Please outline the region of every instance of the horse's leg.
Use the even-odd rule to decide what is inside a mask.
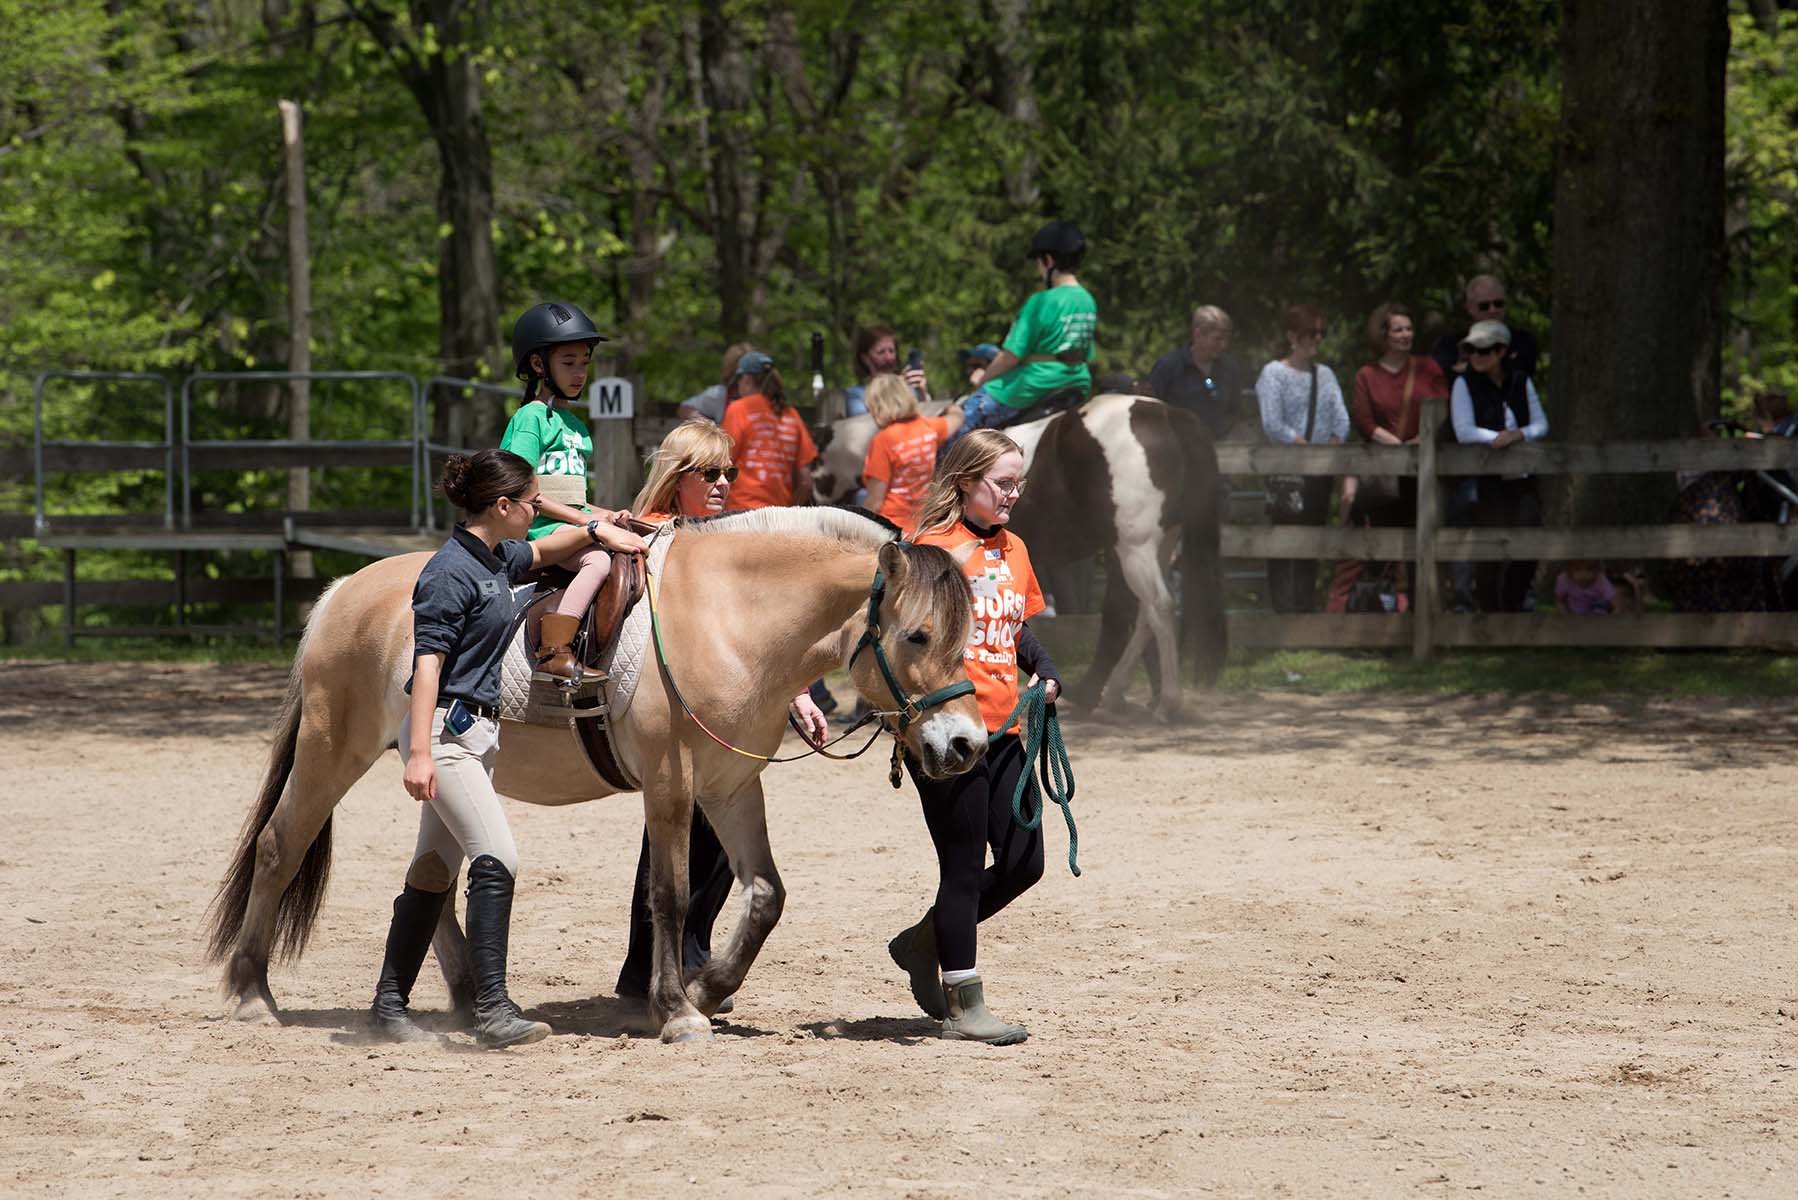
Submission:
[[[1103,704],[1112,700],[1122,701],[1125,697],[1131,677],[1142,656],[1143,649],[1150,635],[1150,628],[1145,614],[1139,608],[1130,636],[1106,677],[1096,703]],[[1151,678],[1152,694],[1158,699],[1161,693],[1160,678]]]
[[[450,895],[443,906],[432,942],[432,948],[446,983],[455,1021],[459,1027],[472,1026],[475,989],[469,945],[456,913],[455,880],[450,881]]]
[[[1144,622],[1156,641],[1162,684],[1161,710],[1171,716],[1182,708],[1183,699],[1177,660],[1177,647],[1172,598],[1163,568],[1162,542],[1158,539],[1147,543],[1119,548],[1119,562],[1125,581],[1139,602],[1139,625],[1132,637],[1132,649],[1141,653],[1139,636]],[[1127,653],[1126,661],[1132,669],[1136,658]]]
[[[710,1021],[690,1003],[684,986],[681,947],[685,916],[689,901],[688,853],[693,800],[682,790],[659,780],[645,783],[644,796],[646,826],[650,847],[649,898],[654,939],[648,1000],[651,1020],[660,1026],[660,1038],[665,1042],[708,1041],[712,1036]]]
[[[255,838],[253,876],[238,936],[227,965],[226,984],[240,1021],[272,1020],[278,1010],[267,981],[268,962],[276,944],[283,898],[342,796],[373,765],[385,747],[365,731],[344,720],[330,721],[324,696],[314,689],[301,715],[291,771],[276,807]],[[323,888],[288,923],[284,949],[297,953],[304,939],[293,930],[309,925]],[[328,849],[308,870],[322,875],[329,863]]]
[[[723,999],[738,991],[766,939],[779,920],[784,904],[785,890],[774,864],[767,830],[763,789],[758,775],[725,801],[704,805],[706,815],[728,855],[736,879],[742,885],[743,911],[733,928],[728,944],[713,956],[687,987],[689,997],[701,1013],[712,1014]]]

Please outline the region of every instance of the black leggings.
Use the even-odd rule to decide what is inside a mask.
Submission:
[[[940,967],[947,971],[973,969],[976,963],[977,923],[994,915],[1040,880],[1044,869],[1044,846],[1041,829],[1024,830],[1012,818],[1012,796],[1025,762],[1023,748],[1016,735],[1006,735],[993,745],[979,765],[965,774],[936,782],[922,777],[908,756],[906,765],[919,792],[923,814],[937,852],[941,872],[934,917]],[[994,865],[985,865],[989,845]]]

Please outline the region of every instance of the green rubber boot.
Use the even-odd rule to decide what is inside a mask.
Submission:
[[[908,973],[912,995],[922,1010],[931,1017],[942,1021],[948,1014],[938,968],[938,959],[934,925],[934,907],[918,923],[895,936],[888,944],[889,953],[895,964]]]
[[[1025,1027],[1006,1022],[993,1015],[987,1008],[984,1000],[982,983],[978,975],[956,984],[942,986],[948,1013],[942,1024],[941,1037],[950,1040],[972,1040],[994,1045],[1010,1045],[1023,1042],[1029,1036]]]

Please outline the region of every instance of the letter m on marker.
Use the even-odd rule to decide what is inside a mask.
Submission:
[[[596,383],[591,396],[591,410],[594,417],[606,416],[621,417],[629,414],[629,406],[624,385],[617,383]]]

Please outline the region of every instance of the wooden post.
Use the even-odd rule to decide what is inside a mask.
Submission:
[[[590,421],[594,445],[589,471],[592,502],[608,508],[620,508],[629,505],[641,481],[641,467],[635,442],[635,423],[645,406],[642,377],[634,375],[623,376],[628,380],[634,397],[632,415],[629,419],[603,419]]]
[[[1421,404],[1417,463],[1416,560],[1412,592],[1413,658],[1418,661],[1427,661],[1432,657],[1434,641],[1433,621],[1440,610],[1439,572],[1436,556],[1436,534],[1441,522],[1441,501],[1436,462],[1436,434],[1443,418],[1442,401],[1432,398]]]
[[[310,288],[306,190],[301,111],[296,102],[284,99],[277,102],[282,122],[286,183],[290,342],[288,370],[300,374],[310,370]],[[290,406],[289,436],[296,441],[310,440],[310,403],[309,380],[297,377],[289,382]],[[310,475],[306,466],[289,469],[287,503],[290,512],[306,512],[310,505]],[[310,551],[295,551],[291,567],[295,578],[311,578],[314,570]]]

